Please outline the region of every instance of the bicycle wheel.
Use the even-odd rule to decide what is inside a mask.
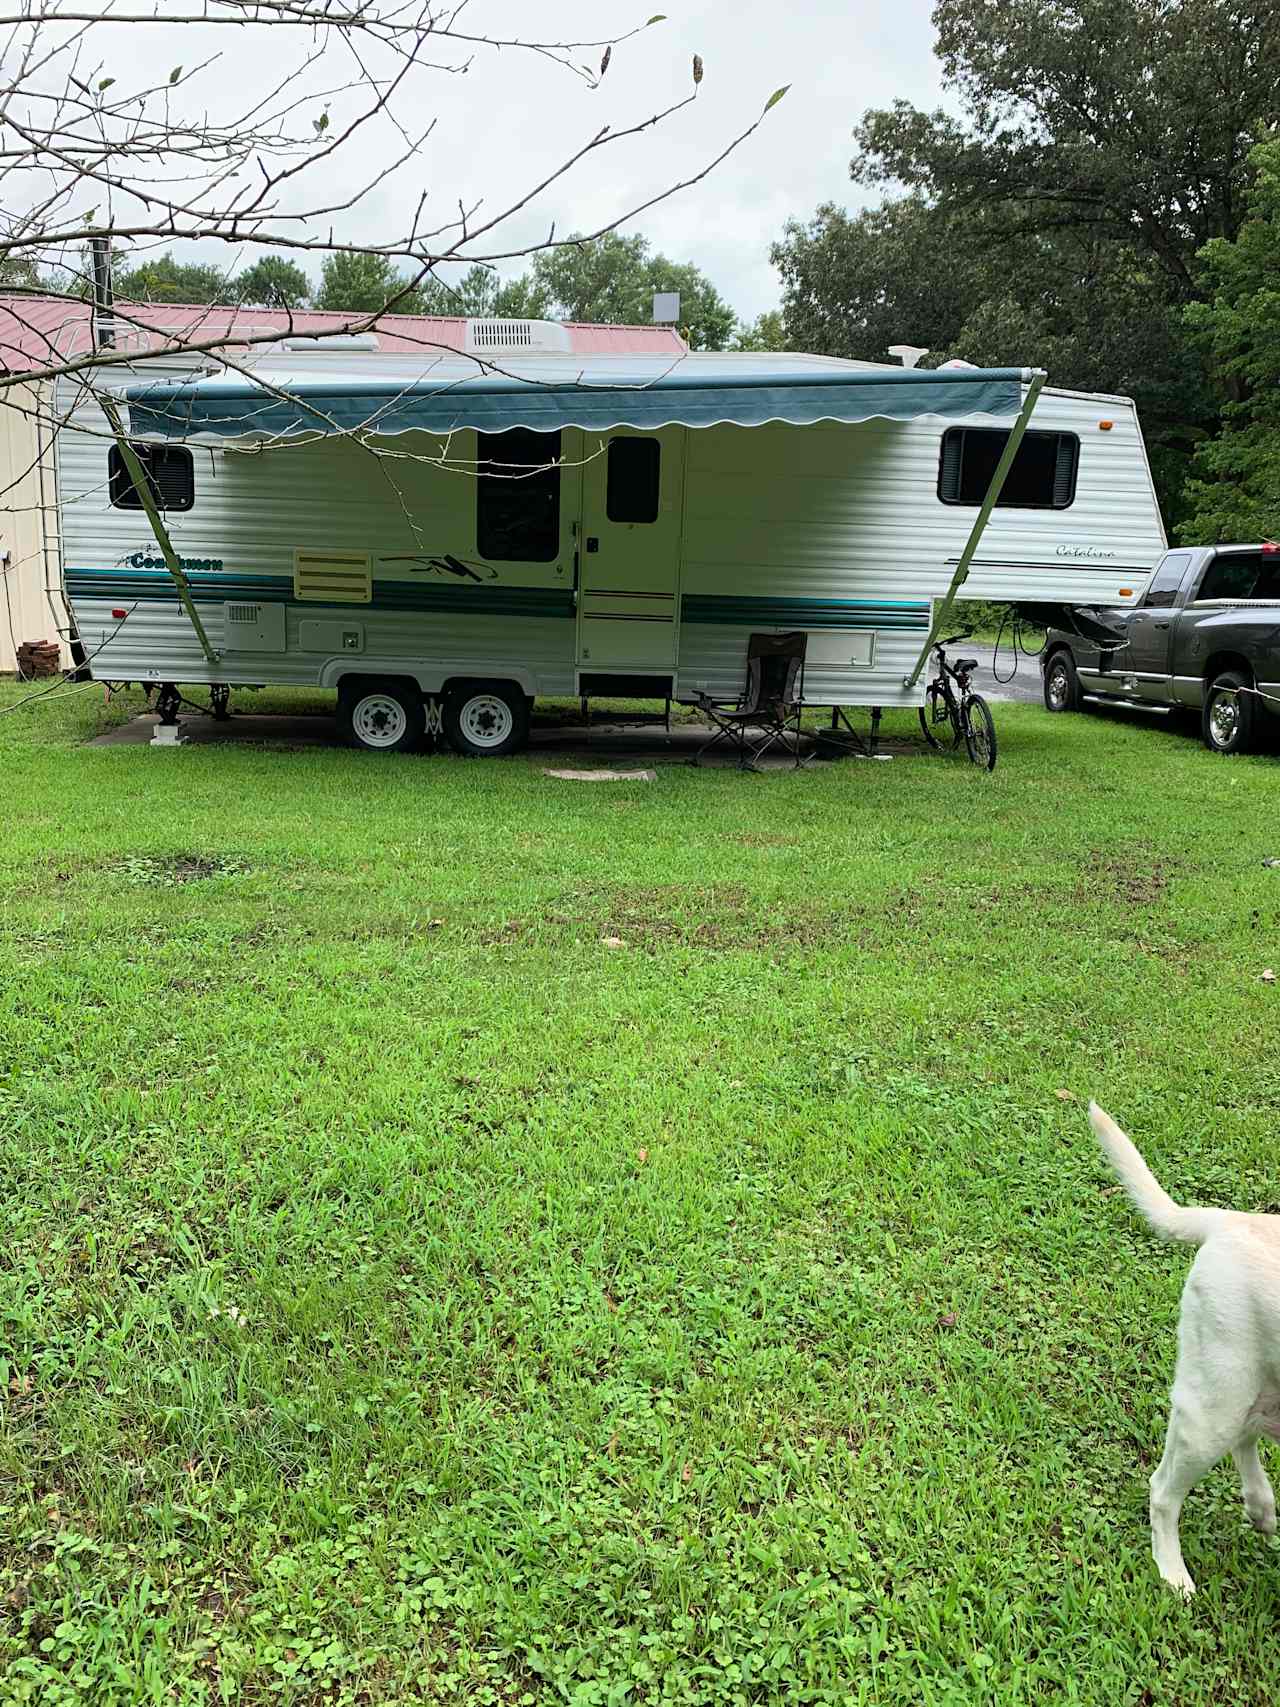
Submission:
[[[987,704],[980,694],[973,693],[966,697],[962,709],[965,744],[971,762],[989,771],[994,769],[997,758],[997,740],[993,717]]]
[[[962,735],[960,724],[953,714],[945,693],[934,683],[928,687],[924,706],[920,707],[918,713],[922,731],[928,744],[936,750],[943,751],[953,750],[959,745]]]

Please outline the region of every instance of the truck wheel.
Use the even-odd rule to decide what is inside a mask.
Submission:
[[[463,756],[498,757],[516,750],[527,742],[529,723],[529,702],[519,687],[511,682],[480,682],[463,683],[450,688],[444,696],[442,721],[445,735],[457,752]]]
[[[1046,664],[1043,680],[1043,698],[1046,709],[1055,713],[1080,711],[1081,707],[1081,692],[1079,680],[1073,658],[1068,650],[1060,649],[1053,654]]]
[[[420,745],[425,731],[425,710],[420,691],[402,681],[367,678],[343,685],[338,699],[338,724],[344,739],[356,748],[383,753],[402,753],[412,751]]]
[[[1241,672],[1229,671],[1217,676],[1207,688],[1202,713],[1202,736],[1204,743],[1210,750],[1225,754],[1237,754],[1251,751],[1255,745],[1258,725],[1258,707],[1252,684]]]

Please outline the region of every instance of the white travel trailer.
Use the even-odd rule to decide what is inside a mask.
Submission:
[[[471,354],[388,356],[369,349],[277,348],[248,368],[121,383],[130,433],[173,543],[167,560],[98,406],[67,395],[57,462],[66,590],[95,675],[107,680],[236,684],[310,684],[338,690],[341,720],[357,743],[387,750],[413,745],[428,724],[469,753],[504,753],[522,741],[534,696],[731,697],[741,689],[750,633],[806,631],[805,701],[821,706],[882,707],[919,704],[926,645],[957,571],[969,570],[964,596],[1053,607],[1134,602],[1166,545],[1134,405],[1125,399],[1051,390],[1031,370],[911,369],[788,354],[571,355],[555,347],[561,328],[528,322],[475,327]],[[984,534],[981,527],[1001,460],[1009,470]],[[1000,453],[1035,412],[1011,462]]]

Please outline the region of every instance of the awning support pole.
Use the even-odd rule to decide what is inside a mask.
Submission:
[[[904,678],[904,689],[914,688],[937,637],[941,633],[959,590],[967,578],[972,561],[1004,484],[1047,376],[1042,370],[1032,372],[1026,397],[993,474],[987,491],[946,593],[932,620],[928,637],[909,675]]]
[[[189,583],[154,499],[150,483],[137,455],[125,434],[118,408],[112,399],[99,395],[98,401],[106,417],[120,453],[165,562],[167,569],[177,588],[179,599],[192,624],[205,659],[212,668],[218,664],[219,656],[210,643],[206,630],[196,608]]]

